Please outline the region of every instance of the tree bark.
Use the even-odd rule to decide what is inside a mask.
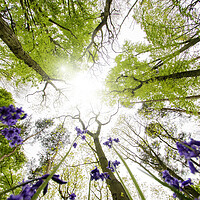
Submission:
[[[146,84],[152,81],[158,80],[159,81],[165,81],[169,79],[178,79],[185,78],[196,77],[200,76],[200,69],[196,69],[198,70],[193,70],[181,72],[176,73],[168,75],[153,77],[155,78],[151,78],[145,81],[142,82],[145,83],[146,83]]]
[[[176,113],[180,112],[188,114],[188,113],[193,114],[194,114],[194,112],[181,109],[173,108],[162,108],[161,111],[167,111],[178,112]],[[200,112],[195,113],[198,115],[200,115]]]
[[[174,52],[168,55],[158,59],[159,60],[161,61],[159,62],[151,69],[153,70],[157,69],[169,60],[182,53],[191,47],[195,45],[199,42],[200,42],[200,37],[195,37],[197,38],[192,38],[188,40],[186,44],[178,50],[177,50]]]
[[[160,81],[165,81],[171,79],[175,80],[183,78],[189,78],[196,77],[200,76],[200,69],[196,69],[198,70],[193,70],[181,72],[176,73],[162,76],[153,77],[149,79],[143,81],[135,78],[136,77],[130,76],[130,77],[134,79],[135,81],[139,82],[139,85],[134,88],[130,88],[130,89],[132,92],[133,93],[137,90],[141,88],[144,84],[148,84],[149,83],[157,80]],[[122,77],[126,77],[125,78],[129,77],[129,76],[125,76],[123,75],[119,77],[118,76],[117,80]]]
[[[142,103],[146,103],[157,102],[170,101],[170,99],[168,98],[163,98],[165,99],[161,99],[149,100],[140,101],[132,102],[129,103],[133,104]],[[178,97],[173,100],[177,100],[184,99],[186,100],[191,99],[199,99],[200,97],[200,95],[195,95],[193,96],[179,97]]]
[[[108,164],[108,161],[102,149],[101,145],[99,141],[99,138],[94,136],[94,142],[96,150],[97,155],[103,172],[108,172],[111,179],[112,180],[108,179],[106,180],[107,184],[108,185],[113,198],[113,200],[129,200],[128,196],[127,196],[125,191],[122,185],[117,179],[111,170],[107,168]]]
[[[49,76],[46,73],[40,66],[37,62],[32,59],[27,52],[24,51],[22,46],[17,37],[9,26],[7,22],[3,19],[2,15],[0,13],[0,37],[3,41],[9,48],[14,54],[17,58],[21,60],[30,67],[34,69],[38,74],[40,74],[45,81],[51,80]]]

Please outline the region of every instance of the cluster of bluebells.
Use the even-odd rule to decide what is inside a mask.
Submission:
[[[110,179],[109,174],[107,172],[103,173],[100,173],[97,167],[97,166],[94,167],[96,168],[92,170],[90,174],[91,176],[91,180],[96,180],[94,181],[101,179],[103,181],[105,179]]]
[[[190,142],[178,142],[176,143],[178,151],[180,155],[180,156],[184,156],[188,162],[188,163],[191,173],[195,174],[195,173],[199,171],[194,167],[193,162],[192,163],[191,158],[196,158],[196,159],[200,158],[200,141],[197,141],[193,139],[191,139]]]
[[[85,140],[86,136],[84,135],[89,131],[87,129],[83,130],[79,129],[81,128],[76,127],[75,129],[77,132],[77,136],[81,136],[81,139]],[[73,146],[75,149],[77,147],[77,143],[74,143]]]
[[[117,143],[119,142],[119,139],[117,138],[112,139],[111,136],[107,141],[103,143],[105,145],[109,147],[110,149],[112,146],[113,141]]]
[[[86,137],[84,134],[85,134],[89,131],[87,129],[85,130],[81,130],[80,128],[76,127],[75,129],[77,132],[77,136],[81,136],[81,137],[84,141]]]
[[[179,180],[175,178],[170,175],[168,170],[166,170],[162,172],[163,176],[163,179],[164,177],[166,183],[167,183],[171,186],[172,186],[177,189],[177,190],[182,191],[183,188],[187,186],[194,184],[192,183],[190,177],[188,180],[184,181],[179,181]],[[174,199],[175,197],[176,199],[177,195],[175,192],[173,195]]]
[[[24,114],[24,110],[23,112],[22,108],[16,108],[12,105],[11,105],[7,107],[4,107],[6,106],[0,107],[0,121],[4,124],[8,126],[8,127],[1,130],[2,136],[3,134],[5,138],[10,141],[10,146],[13,147],[16,145],[22,144],[23,141],[20,135],[21,129],[16,127],[15,126],[18,120],[21,120],[26,118],[27,114]]]
[[[199,172],[194,166],[192,160],[191,162],[191,158],[196,158],[196,159],[200,158],[200,141],[197,141],[193,139],[191,139],[190,142],[177,142],[176,145],[180,156],[184,156],[188,162],[188,163],[191,173],[196,174],[194,173]],[[163,173],[163,177],[165,180],[165,182],[174,187],[178,190],[181,191],[186,186],[194,184],[192,183],[190,178],[187,180],[182,182],[175,178],[171,176],[167,170],[166,170],[161,173]],[[176,193],[175,194],[174,192],[173,197],[176,198]]]
[[[17,195],[12,195],[6,200],[31,200],[31,199],[36,192],[37,190],[44,181],[43,179],[46,179],[49,175],[50,174],[46,174],[41,177],[37,179],[39,180],[34,184],[32,186],[28,185],[28,183],[23,186],[22,189],[21,193]],[[65,184],[68,182],[62,181],[60,178],[59,180],[59,175],[53,175],[52,180],[59,184]],[[47,184],[43,191],[43,195],[45,195],[47,193],[48,185],[49,184]],[[73,199],[76,197],[72,198]]]
[[[107,168],[111,170],[113,172],[114,172],[116,168],[120,163],[119,161],[115,160],[114,162],[110,161],[108,161],[108,167]]]

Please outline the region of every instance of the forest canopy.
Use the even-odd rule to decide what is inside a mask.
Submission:
[[[177,199],[196,200],[200,198],[200,169],[199,98],[200,70],[199,66],[200,18],[199,12],[200,4],[199,0],[126,0],[59,0],[55,1],[23,0],[6,0],[0,2],[0,151],[0,199],[14,200],[58,199],[62,200],[89,199],[111,199],[115,200],[150,199]]]

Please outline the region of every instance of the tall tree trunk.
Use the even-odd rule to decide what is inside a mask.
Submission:
[[[144,83],[148,83],[152,81],[158,80],[159,81],[165,81],[169,79],[176,79],[187,78],[196,77],[200,76],[200,69],[196,70],[193,70],[181,72],[176,73],[168,75],[154,77],[149,79],[145,81],[142,82]]]
[[[178,112],[176,113],[180,112],[184,113],[189,114],[189,113],[195,115],[195,114],[200,115],[200,112],[193,113],[195,112],[184,110],[184,109],[170,108],[162,108],[161,111],[167,111]]]
[[[94,142],[96,150],[97,155],[103,172],[108,172],[111,179],[112,180],[108,179],[106,181],[108,185],[113,198],[113,200],[129,200],[128,196],[127,196],[125,191],[122,185],[116,178],[112,171],[107,168],[108,164],[108,161],[102,149],[101,145],[99,141],[99,138],[94,136]]]
[[[22,46],[17,37],[9,26],[7,22],[3,19],[2,15],[0,13],[0,37],[13,53],[17,58],[21,60],[30,67],[34,69],[37,73],[41,75],[44,80],[47,81],[51,79],[35,60],[32,59],[27,52],[26,53],[22,47]]]
[[[139,83],[139,85],[132,89],[133,88],[129,89],[133,92],[132,93],[137,90],[141,88],[144,84],[148,84],[149,83],[157,80],[160,81],[165,81],[170,79],[177,80],[175,79],[188,78],[196,77],[200,76],[200,69],[196,69],[198,70],[193,70],[181,72],[176,73],[162,76],[153,77],[149,79],[143,81],[135,78],[136,77],[130,76],[133,79],[137,82]],[[126,78],[130,77],[122,75],[121,76],[116,79],[118,79],[122,77]]]
[[[133,104],[142,103],[146,103],[157,102],[170,101],[170,99],[168,98],[163,98],[165,99],[161,99],[149,100],[140,101],[132,102],[129,103]],[[200,97],[200,95],[195,95],[193,96],[179,97],[178,97],[173,100],[177,100],[186,99],[184,100],[191,99],[199,99]]]
[[[168,55],[158,59],[156,59],[160,61],[154,66],[153,66],[152,70],[158,69],[158,68],[171,59],[178,55],[187,50],[191,47],[195,45],[199,42],[200,42],[200,37],[195,37],[197,38],[191,38],[185,42],[186,44],[178,50],[177,50],[174,52]]]

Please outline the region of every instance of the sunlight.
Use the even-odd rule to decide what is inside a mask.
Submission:
[[[99,95],[101,88],[102,90],[102,85],[100,81],[88,74],[83,72],[81,73],[80,73],[73,79],[71,83],[72,87],[72,95],[70,99],[74,100],[73,101],[73,105],[75,103],[76,105],[85,104],[85,105],[92,104],[99,102]]]

